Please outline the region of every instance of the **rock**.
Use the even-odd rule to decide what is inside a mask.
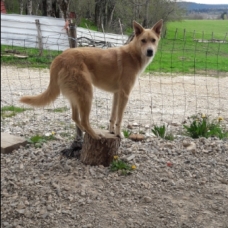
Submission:
[[[135,154],[133,154],[125,159],[128,161],[129,161],[133,160],[135,158]]]
[[[135,122],[131,125],[134,127],[138,127],[140,125],[136,122]]]
[[[145,139],[145,136],[140,134],[132,134],[129,136],[129,140],[130,139],[134,141],[141,141]]]
[[[186,140],[183,141],[183,146],[186,147],[190,146],[191,144],[191,142]]]
[[[188,147],[187,145],[187,149],[186,147],[187,151],[189,151],[193,153],[197,152],[196,151],[196,144],[193,142],[192,141]]]
[[[128,130],[129,129],[133,129],[133,126],[129,124],[130,125],[127,125]]]
[[[48,204],[47,209],[48,211],[52,211],[54,209],[49,205]]]
[[[144,195],[143,200],[145,203],[149,203],[153,201],[152,200],[149,196],[145,196]]]

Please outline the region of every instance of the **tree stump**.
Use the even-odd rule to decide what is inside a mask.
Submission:
[[[119,146],[120,146],[121,139],[120,138],[115,136],[107,131],[103,130],[99,130],[104,136],[102,139],[98,140],[93,139],[89,134],[85,133],[84,140],[80,156],[80,159],[84,164],[89,165],[102,165],[106,167],[110,165],[114,158],[112,157],[117,154]]]

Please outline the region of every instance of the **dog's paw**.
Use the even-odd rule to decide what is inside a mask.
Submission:
[[[124,139],[124,137],[123,133],[117,133],[119,134],[115,134],[115,136],[122,139],[123,137]]]
[[[109,133],[111,134],[115,134],[115,127],[112,125],[110,125],[109,128]]]

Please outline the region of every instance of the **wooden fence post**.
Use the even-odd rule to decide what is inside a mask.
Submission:
[[[69,43],[70,48],[74,48],[77,47],[77,39],[76,28],[75,21],[74,23],[72,19],[70,20],[68,20],[69,27],[68,31],[68,35]]]
[[[35,20],[37,30],[38,38],[39,52],[39,56],[42,56],[43,50],[42,35],[40,25],[40,23],[38,19]]]

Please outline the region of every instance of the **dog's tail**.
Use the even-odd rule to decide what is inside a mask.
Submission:
[[[60,93],[60,89],[58,83],[58,73],[57,68],[55,71],[54,67],[51,67],[50,74],[50,82],[48,88],[42,94],[35,96],[25,96],[20,98],[20,102],[33,106],[35,106],[39,107],[48,105],[50,103],[56,99]]]

